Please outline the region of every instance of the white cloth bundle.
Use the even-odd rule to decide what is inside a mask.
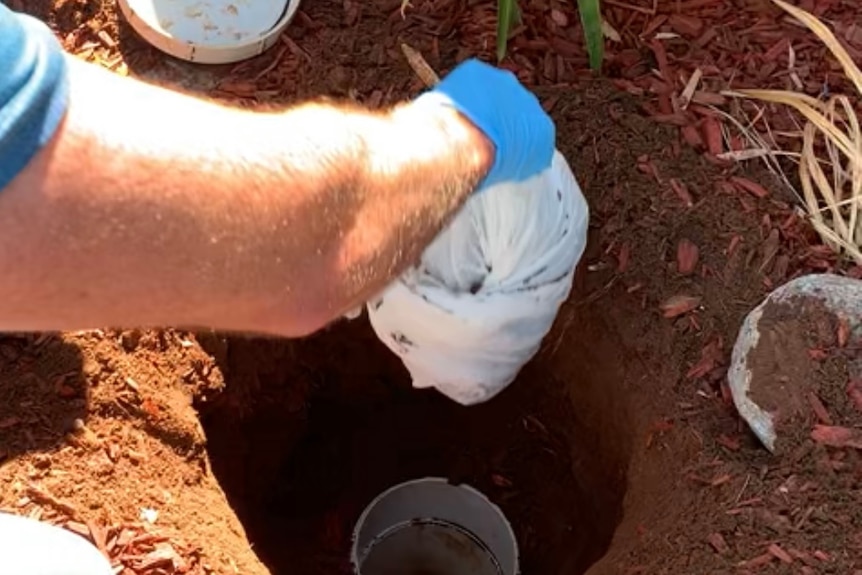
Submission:
[[[560,152],[556,152],[551,166],[541,174],[521,183],[501,183],[472,196],[446,229],[427,248],[418,267],[410,269],[367,304],[370,321],[379,339],[401,358],[417,388],[433,387],[463,406],[487,401],[511,383],[523,366],[533,357],[552,325],[560,306],[570,293],[575,268],[585,249],[589,210],[572,170]]]

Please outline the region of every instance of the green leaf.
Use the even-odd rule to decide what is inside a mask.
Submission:
[[[505,58],[509,36],[516,23],[520,18],[520,12],[517,4],[517,0],[498,0],[497,46],[497,56],[498,62]]]
[[[604,40],[602,28],[602,20],[600,4],[600,0],[578,0],[578,4],[581,21],[584,31],[590,66],[594,70],[600,70],[604,55]]]

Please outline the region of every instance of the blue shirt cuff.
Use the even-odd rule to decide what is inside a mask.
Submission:
[[[0,3],[0,190],[4,189],[27,165],[38,152],[49,142],[64,117],[68,103],[68,74],[67,65],[62,48],[50,29],[43,23],[29,16],[15,13]]]

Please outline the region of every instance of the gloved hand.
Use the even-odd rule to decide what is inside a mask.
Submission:
[[[526,89],[511,72],[499,69],[475,59],[469,59],[460,64],[435,87],[418,98],[438,101],[453,107],[482,131],[495,146],[495,159],[493,165],[480,185],[479,190],[503,181],[523,181],[548,168],[551,164],[555,148],[555,125],[545,112],[536,96]]]

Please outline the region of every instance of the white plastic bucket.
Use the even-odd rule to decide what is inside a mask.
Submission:
[[[117,0],[124,16],[135,31],[149,43],[163,52],[187,61],[208,64],[220,64],[231,63],[257,56],[273,45],[298,11],[300,0]]]
[[[476,489],[466,485],[454,485],[441,478],[424,478],[399,484],[382,493],[367,506],[354,527],[351,561],[355,575],[519,575],[518,548],[514,532],[501,510]]]

